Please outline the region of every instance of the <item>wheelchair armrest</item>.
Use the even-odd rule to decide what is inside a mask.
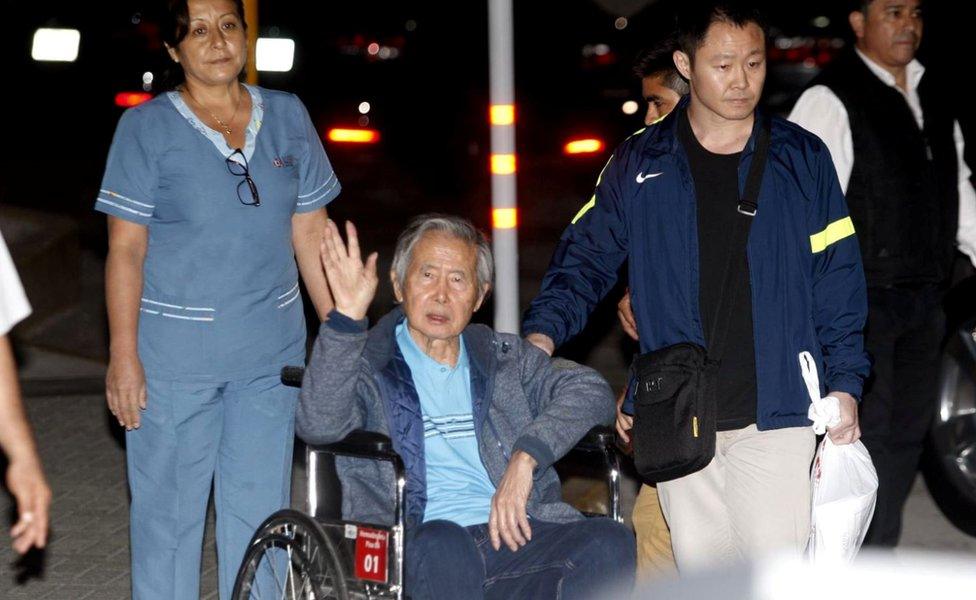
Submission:
[[[304,371],[304,367],[300,366],[286,366],[282,368],[280,376],[282,384],[291,387],[301,387]]]
[[[616,440],[616,434],[612,428],[608,426],[596,426],[589,431],[576,445],[572,450],[587,452],[601,452],[605,449],[614,445]]]
[[[381,433],[363,430],[355,430],[339,441],[330,444],[314,445],[308,445],[309,450],[337,454],[366,457],[384,457],[393,452],[392,444],[389,437]]]

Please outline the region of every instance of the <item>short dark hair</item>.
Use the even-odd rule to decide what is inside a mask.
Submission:
[[[161,36],[165,44],[171,48],[175,48],[188,36],[190,20],[188,5],[188,0],[167,0],[166,8],[161,17]],[[164,77],[165,87],[174,88],[183,83],[185,76],[181,65],[177,63],[170,65]],[[243,0],[232,0],[235,10],[246,32],[247,27]]]
[[[676,34],[678,49],[684,52],[693,60],[696,51],[703,43],[709,28],[715,23],[725,23],[740,27],[744,27],[751,23],[755,24],[762,30],[764,37],[768,39],[768,29],[766,20],[758,8],[753,4],[747,1],[728,0],[724,1],[701,1],[691,0],[684,3],[676,12]]]
[[[673,52],[678,48],[674,37],[668,37],[651,47],[641,51],[638,55],[633,68],[634,75],[639,79],[654,76],[662,76],[663,84],[680,95],[686,95],[689,91],[689,86],[677,70],[673,60]]]

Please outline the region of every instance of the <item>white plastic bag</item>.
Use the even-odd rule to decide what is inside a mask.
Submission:
[[[878,477],[866,447],[860,440],[851,444],[835,445],[826,434],[817,451],[811,473],[812,491],[811,534],[807,551],[813,561],[849,563],[854,559],[863,541],[874,512],[878,486]],[[840,422],[839,399],[830,396],[820,399],[818,375],[812,356],[803,351],[799,357],[802,373],[811,397],[811,405],[808,415],[814,422],[814,431],[819,434]]]

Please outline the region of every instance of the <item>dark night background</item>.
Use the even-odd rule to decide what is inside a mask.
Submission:
[[[321,133],[335,125],[356,125],[360,101],[371,102],[370,125],[382,133],[376,146],[326,146],[345,190],[329,211],[339,219],[352,218],[365,230],[364,242],[381,250],[381,269],[395,233],[410,216],[431,210],[455,211],[488,228],[490,212],[488,98],[488,43],[487,2],[310,2],[263,0],[259,3],[259,35],[292,38],[296,43],[295,65],[289,73],[261,73],[259,85],[296,92],[304,100]],[[66,307],[76,296],[101,295],[85,268],[97,273],[101,266],[84,264],[105,256],[105,218],[92,210],[113,130],[123,109],[113,105],[116,92],[141,90],[143,72],[153,71],[157,85],[168,63],[156,24],[161,2],[4,1],[2,49],[5,83],[2,96],[6,147],[0,165],[0,206],[30,208],[28,218],[62,226],[80,250],[80,267],[71,248],[65,260],[36,260],[37,268],[25,269],[25,244],[21,244],[19,265],[29,291],[57,284],[68,287],[57,295]],[[615,144],[642,125],[643,108],[631,116],[620,111],[624,100],[638,100],[639,84],[630,72],[635,54],[671,28],[674,2],[668,0],[520,0],[514,3],[520,246],[523,309],[530,298],[561,230],[590,194],[595,177]],[[771,27],[769,72],[764,100],[769,108],[783,114],[831,51],[816,49],[850,41],[844,2],[764,2]],[[929,68],[955,74],[962,72],[961,42],[971,29],[974,3],[929,2],[921,56]],[[79,56],[75,63],[45,63],[33,61],[29,53],[34,30],[48,26],[77,28],[81,33]],[[562,154],[562,145],[574,135],[597,135],[607,143],[603,153],[571,158]],[[371,41],[398,49],[397,58],[383,61],[365,52]],[[77,337],[76,328],[54,327],[53,344],[75,348],[60,339]],[[64,309],[35,300],[35,322]],[[86,337],[99,328],[101,308],[92,304]],[[785,40],[804,38],[812,48],[782,50]],[[595,44],[606,44],[610,51],[602,56],[585,55]],[[97,342],[83,353],[104,356]],[[619,31],[613,22],[623,15],[629,24]],[[830,19],[826,28],[813,25],[819,15]],[[961,78],[954,89],[965,108]],[[22,337],[31,338],[30,321],[21,328]]]
[[[290,73],[262,73],[259,84],[300,94],[321,129],[338,123],[355,124],[357,103],[366,99],[373,105],[371,125],[383,131],[382,147],[369,150],[395,161],[409,181],[384,181],[391,186],[417,186],[430,197],[461,203],[469,214],[485,219],[487,196],[487,5],[483,2],[311,2],[264,0],[260,2],[259,35],[296,39],[295,65]],[[122,110],[112,103],[117,91],[140,90],[143,71],[154,71],[158,83],[166,62],[153,16],[159,3],[110,1],[4,2],[3,58],[6,148],[0,169],[0,202],[83,216],[89,213],[114,126]],[[564,140],[578,132],[604,135],[609,147],[640,126],[640,113],[626,117],[618,108],[626,98],[637,98],[637,83],[630,75],[631,61],[639,49],[658,37],[671,24],[670,2],[555,0],[515,1],[518,147],[526,160],[557,158]],[[929,2],[922,55],[928,67],[959,71],[963,61],[953,55],[971,26],[972,3]],[[843,2],[779,2],[764,2],[776,36],[849,37]],[[75,63],[38,63],[29,57],[33,30],[43,26],[75,27],[82,33],[79,57]],[[795,72],[771,58],[768,92],[776,108],[785,109],[812,69]],[[364,46],[373,41],[400,47],[396,60],[368,60]],[[341,177],[349,181],[353,152],[327,146]],[[583,59],[583,45],[607,43],[612,51],[601,60]],[[573,166],[593,177],[602,159],[597,157]],[[831,25],[820,30],[810,23],[818,15],[828,16]],[[578,204],[587,192],[585,188],[559,201]],[[520,167],[519,178],[528,186],[536,173]],[[613,27],[617,16],[629,17],[628,27],[619,31]],[[415,30],[407,32],[407,20],[416,22]],[[608,12],[600,4],[623,7]],[[358,192],[346,184],[346,197]]]
[[[128,598],[128,502],[121,431],[105,407],[104,386],[108,347],[103,273],[107,242],[105,216],[92,210],[111,138],[123,109],[113,104],[117,92],[142,90],[144,72],[153,72],[157,85],[168,64],[156,23],[163,1],[0,0],[3,150],[0,154],[0,224],[34,310],[12,333],[23,394],[54,494],[51,546],[15,567],[5,540],[0,545],[0,598]],[[409,218],[432,209],[461,214],[488,230],[490,218],[488,91],[488,1],[424,2],[384,0],[259,0],[258,31],[261,37],[289,37],[297,43],[293,70],[286,73],[260,73],[259,85],[298,93],[323,136],[329,127],[357,125],[359,102],[370,101],[369,126],[381,131],[381,141],[374,146],[324,144],[344,188],[328,212],[337,220],[352,219],[359,227],[364,249],[380,251],[380,272],[387,271],[396,236]],[[671,28],[676,0],[514,0],[518,170],[520,306],[523,310],[536,292],[561,231],[590,195],[598,173],[616,144],[642,126],[644,104],[631,116],[621,112],[625,100],[639,101],[639,83],[630,72],[635,55]],[[771,24],[764,105],[784,115],[807,82],[850,38],[845,1],[760,0]],[[920,57],[930,71],[943,73],[965,131],[971,131],[970,60],[976,1],[932,0],[925,5],[926,24]],[[937,478],[927,483],[942,513],[918,484],[905,519],[909,549],[976,551],[974,512],[954,487]],[[584,334],[559,351],[596,369],[617,389],[623,388],[634,349],[616,321],[617,289],[593,315]],[[75,63],[41,63],[31,59],[32,36],[38,27],[67,27],[81,31],[80,53]],[[606,145],[601,153],[579,156],[563,155],[563,144],[577,135],[601,137]],[[212,535],[207,533],[202,598],[216,598]],[[391,287],[383,279],[370,316],[374,319],[389,308]],[[629,516],[637,481],[624,468],[623,512]],[[398,56],[385,61],[367,54],[369,43],[397,49]],[[297,449],[294,482],[303,486],[302,448]],[[474,320],[489,323],[493,313],[490,298]],[[956,295],[969,312],[974,305],[972,293]],[[0,489],[0,513],[13,514],[5,494]],[[629,19],[625,29],[614,28],[620,16]],[[292,498],[302,503],[304,492],[296,486]],[[961,376],[960,393],[973,397]],[[608,51],[598,56],[592,50],[602,43]],[[318,322],[308,313],[310,332]]]

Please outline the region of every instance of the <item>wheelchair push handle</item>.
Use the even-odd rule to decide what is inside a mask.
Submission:
[[[617,437],[612,427],[600,425],[592,428],[587,433],[577,444],[573,450],[588,452],[601,452],[615,444]]]
[[[304,371],[304,367],[298,366],[286,366],[281,369],[280,377],[283,385],[291,387],[301,387]]]
[[[364,430],[354,430],[341,440],[330,444],[311,446],[315,450],[338,454],[353,456],[382,458],[393,451],[392,443],[389,437],[381,433]]]

